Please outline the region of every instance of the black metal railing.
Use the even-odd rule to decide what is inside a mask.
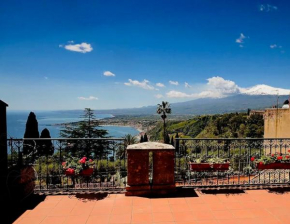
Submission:
[[[286,185],[290,184],[290,174],[289,169],[259,169],[255,162],[263,156],[274,154],[290,155],[290,139],[231,139],[227,138],[219,139],[204,139],[182,138],[177,138],[175,142],[176,148],[175,171],[175,179],[177,184],[183,186],[208,187],[248,186],[259,185]],[[200,161],[206,161],[208,167],[200,167],[205,165],[201,165]],[[230,166],[224,165],[220,165],[225,162]]]
[[[35,191],[58,191],[92,190],[117,189],[122,190],[126,186],[127,168],[127,161],[126,157],[124,139],[120,138],[58,138],[44,139],[40,138],[34,139],[29,138],[23,139],[11,139],[6,140],[8,141],[8,169],[12,170],[16,168],[27,167],[33,167],[35,174]],[[87,156],[87,160],[90,160],[90,168],[92,172],[83,176],[84,172],[76,172],[72,174],[67,173],[67,160],[73,158],[80,159]]]
[[[35,191],[58,191],[56,192],[87,190],[93,191],[104,190],[124,190],[126,186],[127,174],[127,168],[126,147],[124,139],[118,138],[92,138],[88,139],[78,138],[22,139],[11,139],[7,139],[8,145],[8,169],[12,170],[16,168],[27,167],[32,167],[35,173]],[[290,169],[258,169],[256,163],[252,159],[257,160],[266,154],[281,153],[284,155],[290,155],[290,139],[207,139],[177,138],[175,141],[176,150],[175,157],[175,181],[177,186],[196,187],[230,187],[282,185],[289,185],[290,181]],[[92,160],[92,172],[88,175],[83,175],[77,172],[73,175],[66,172],[67,168],[64,164],[72,157],[80,159],[84,156]],[[206,160],[211,158],[208,168],[202,168],[198,165],[199,169],[195,169],[193,165],[196,161]],[[230,165],[224,168],[222,165],[214,166],[213,164],[219,164],[219,161]]]

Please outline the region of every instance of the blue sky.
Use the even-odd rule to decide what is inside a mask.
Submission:
[[[151,1],[147,0],[85,1],[17,1],[0,1],[0,99],[8,103],[11,110],[32,110],[81,109],[88,107],[95,109],[123,108],[153,105],[165,100],[172,102],[184,101],[204,97],[222,97],[236,93],[242,88],[248,88],[259,84],[263,84],[286,89],[290,88],[289,79],[290,63],[289,52],[290,26],[290,0],[265,1],[247,0],[242,1],[224,0],[167,0]]]

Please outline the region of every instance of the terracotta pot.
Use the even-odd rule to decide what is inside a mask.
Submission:
[[[75,174],[75,170],[71,168],[69,168],[65,170],[65,175],[70,176],[74,176]]]
[[[217,162],[217,164],[201,163],[190,163],[190,169],[193,171],[201,172],[204,171],[224,171],[229,170],[229,163],[218,164]]]
[[[290,169],[290,163],[278,163],[262,164],[258,163],[257,165],[257,169],[263,170],[266,169]]]
[[[93,173],[94,169],[93,168],[89,168],[87,169],[81,170],[80,175],[83,176],[91,176]]]

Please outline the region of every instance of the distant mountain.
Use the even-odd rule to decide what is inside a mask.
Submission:
[[[286,89],[272,87],[267,85],[256,85],[256,86],[249,88],[240,88],[240,93],[248,95],[278,95],[276,94],[283,95],[288,95],[290,94],[290,90]]]
[[[219,114],[233,112],[245,112],[248,108],[253,109],[263,109],[271,107],[277,104],[277,96],[273,95],[263,95],[249,94],[251,93],[257,93],[260,89],[258,88],[256,92],[253,87],[252,90],[248,92],[248,94],[239,94],[231,96],[224,98],[207,98],[197,99],[189,101],[171,104],[172,113],[178,115],[192,115],[215,114]],[[157,105],[152,106],[137,108],[126,109],[104,110],[96,110],[97,113],[109,114],[118,115],[145,115],[156,114]],[[285,95],[283,96],[279,96],[279,104],[281,105],[285,100],[289,98],[289,95]]]

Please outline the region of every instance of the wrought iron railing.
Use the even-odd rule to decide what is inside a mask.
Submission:
[[[36,191],[71,191],[88,190],[92,191],[105,190],[124,190],[127,182],[127,168],[126,147],[124,139],[116,138],[92,138],[88,139],[78,138],[53,138],[51,139],[8,139],[8,169],[11,170],[16,167],[32,167],[35,171],[36,177],[34,182]],[[290,139],[207,139],[177,138],[175,141],[176,150],[175,163],[175,180],[177,186],[196,187],[230,187],[282,185],[289,185],[290,181],[290,169],[258,169],[252,158],[259,159],[263,155],[275,153],[289,154],[290,146]],[[81,174],[70,175],[66,174],[66,170],[63,166],[63,162],[71,155],[81,158],[83,155],[93,160],[93,172],[89,175],[79,175]],[[194,169],[191,161],[201,159],[213,158],[217,161],[221,158],[229,164],[229,168],[216,167],[211,164],[209,169],[202,168],[198,170]]]
[[[289,169],[259,169],[255,161],[265,155],[276,153],[281,153],[284,155],[290,155],[290,139],[236,139],[222,138],[224,139],[204,139],[182,138],[177,138],[175,143],[176,147],[175,174],[175,179],[178,185],[184,186],[205,187],[218,187],[241,186],[266,185],[286,185],[290,184],[290,174]],[[204,160],[212,158],[211,162],[208,163],[209,168],[202,168],[200,163],[193,163],[202,158]],[[229,164],[229,168],[224,168],[224,165],[213,165],[212,161],[216,161],[220,159]]]
[[[61,138],[41,139],[43,138],[31,139],[7,139],[8,142],[8,169],[12,171],[16,167],[33,167],[35,174],[35,191],[67,191],[84,190],[88,189],[92,190],[117,189],[122,190],[126,186],[127,168],[127,161],[126,157],[124,139],[118,138]],[[93,172],[89,175],[83,175],[79,174],[71,175],[66,174],[66,168],[63,166],[67,159],[72,157],[79,158],[85,156],[92,161],[92,166]]]

